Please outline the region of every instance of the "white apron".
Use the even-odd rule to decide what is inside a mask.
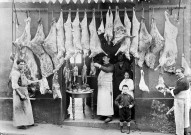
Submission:
[[[190,89],[189,89],[185,91],[181,91],[179,94],[175,95],[174,104],[174,112],[175,116],[176,130],[176,134],[179,135],[184,135],[184,128],[188,128],[190,125],[189,115],[190,107]]]
[[[113,92],[112,77],[113,73],[107,73],[103,71],[100,71],[98,78],[98,87],[97,104],[97,115],[105,116],[109,116],[114,114],[113,107]]]

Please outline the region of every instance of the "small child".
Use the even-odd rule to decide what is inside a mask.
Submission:
[[[123,122],[125,122],[126,120],[127,124],[127,130],[128,128],[127,134],[131,133],[130,132],[130,128],[131,114],[131,109],[134,105],[134,100],[132,96],[128,94],[128,91],[129,89],[127,85],[123,85],[122,89],[122,93],[120,95],[119,94],[115,100],[115,104],[119,106],[119,110],[120,122],[120,129],[121,133],[124,133],[123,128]]]

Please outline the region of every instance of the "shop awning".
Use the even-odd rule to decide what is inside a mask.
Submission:
[[[40,3],[44,2],[49,3],[57,3],[55,2],[64,3],[68,3],[66,4],[72,3],[76,4],[77,3],[82,3],[80,4],[87,3],[95,3],[93,2],[98,3],[103,3],[108,2],[112,3],[127,2],[133,2],[137,0],[14,0],[14,2],[25,3],[31,2],[34,3]],[[1,2],[12,2],[12,0],[1,0]]]

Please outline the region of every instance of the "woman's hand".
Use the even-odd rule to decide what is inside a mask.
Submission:
[[[121,107],[123,106],[119,105],[119,109],[123,108]]]
[[[98,63],[94,63],[94,66],[100,68],[102,66]]]
[[[22,94],[20,96],[21,101],[22,100],[26,100],[28,98]]]
[[[129,108],[132,108],[133,106],[134,105],[129,105]]]

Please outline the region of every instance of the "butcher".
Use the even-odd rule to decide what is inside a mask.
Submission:
[[[175,72],[178,79],[176,83],[176,84],[175,88],[171,87],[166,91],[170,93],[171,93],[174,98],[174,112],[175,118],[176,130],[176,134],[179,135],[188,135],[188,128],[190,125],[190,120],[189,116],[190,106],[189,97],[190,99],[189,88],[189,82],[186,77],[185,78],[184,71],[185,69],[182,67],[177,69],[176,70]]]
[[[94,63],[94,66],[100,69],[101,70],[98,76],[98,87],[97,104],[97,115],[99,115],[101,120],[104,120],[105,123],[112,121],[112,115],[114,114],[113,105],[113,88],[112,79],[114,66],[111,64],[110,63],[110,59],[109,55],[105,56],[103,56],[103,65],[102,65],[98,63]]]
[[[32,81],[27,79],[25,75],[23,70],[25,69],[26,63],[24,60],[20,59],[19,58],[16,62],[17,66],[13,67],[13,69],[10,75],[10,79],[12,84],[13,92],[13,120],[14,126],[15,126],[20,129],[25,129],[30,126],[34,126],[34,120],[33,116],[31,103],[29,98],[29,94],[27,88],[28,85],[33,83],[37,83],[39,81]]]

